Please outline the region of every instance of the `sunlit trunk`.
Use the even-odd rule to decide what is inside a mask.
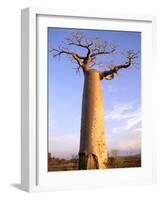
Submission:
[[[81,130],[80,144],[79,155],[79,169],[102,169],[107,168],[107,152],[105,136],[104,121],[103,101],[102,94],[101,84],[99,72],[95,70],[91,70],[86,72],[85,71],[84,89],[83,94],[82,109]]]

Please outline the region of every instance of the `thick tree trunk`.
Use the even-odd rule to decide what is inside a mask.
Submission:
[[[103,104],[102,91],[101,87],[100,74],[95,70],[91,70],[86,72],[85,73],[85,78],[83,96],[82,109],[81,130],[80,144],[79,155],[79,169],[103,169],[107,168],[107,151],[105,139],[104,119]]]

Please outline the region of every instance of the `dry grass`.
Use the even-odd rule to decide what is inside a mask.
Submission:
[[[137,167],[141,167],[141,155],[136,155],[132,156],[121,156],[113,157],[109,157],[109,163],[108,168],[122,168]]]
[[[141,167],[141,155],[135,155],[133,156],[125,156],[109,157],[108,160],[108,168],[122,168],[137,167]],[[59,158],[54,159],[50,158],[48,161],[48,171],[65,171],[78,170],[78,159],[72,159],[68,160],[64,159],[57,159]]]

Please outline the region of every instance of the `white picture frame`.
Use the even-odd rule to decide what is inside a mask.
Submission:
[[[151,114],[152,114],[153,105],[149,94],[152,90],[153,81],[150,72],[143,66],[150,67],[152,63],[155,69],[154,61],[156,45],[156,20],[154,16],[148,15],[113,14],[100,12],[94,13],[74,11],[70,11],[36,8],[26,8],[22,10],[21,23],[21,45],[22,49],[21,60],[21,130],[21,187],[23,190],[31,192],[36,191],[50,191],[67,189],[71,189],[105,187],[113,185],[132,184],[151,184],[156,182],[156,176],[155,137],[155,133],[151,134],[152,129],[154,125],[154,120]],[[142,31],[144,39],[142,50],[142,63],[143,67],[142,72],[143,84],[142,89],[144,130],[142,131],[147,133],[143,135],[143,167],[140,169],[129,169],[92,170],[88,172],[82,171],[60,172],[48,173],[46,169],[47,165],[47,143],[46,120],[47,116],[46,112],[47,100],[46,89],[47,85],[47,75],[46,77],[47,67],[46,56],[43,48],[46,44],[45,36],[46,32],[45,31],[48,26],[54,26],[69,27],[72,23],[72,28],[75,27],[84,28],[89,27],[89,24],[95,28],[106,28],[107,21],[112,21],[111,25],[111,29],[124,30]],[[38,60],[40,56],[42,60]]]

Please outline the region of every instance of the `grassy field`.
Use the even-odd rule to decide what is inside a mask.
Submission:
[[[78,159],[64,160],[66,159],[49,159],[48,162],[48,171],[65,171],[74,170],[78,170]]]
[[[109,163],[108,168],[122,168],[137,167],[141,167],[141,155],[136,155],[132,156],[121,156],[113,157],[109,157]]]
[[[122,168],[137,167],[141,167],[141,155],[136,155],[132,156],[125,156],[109,157],[108,160],[108,167],[106,168]],[[54,158],[55,159],[52,158],[48,159],[48,171],[63,171],[78,170],[78,159],[70,159],[70,160]]]

